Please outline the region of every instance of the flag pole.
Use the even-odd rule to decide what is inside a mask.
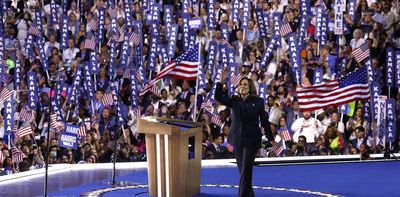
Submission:
[[[196,86],[195,95],[193,117],[193,122],[197,122],[196,116],[197,112],[197,104],[198,88],[198,78],[199,78],[197,75],[196,80]],[[199,69],[201,65],[200,55],[201,49],[201,42],[196,43],[198,44],[198,72],[199,74]]]

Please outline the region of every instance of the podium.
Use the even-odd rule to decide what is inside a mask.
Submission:
[[[138,133],[145,133],[145,139],[147,155],[148,171],[148,182],[149,194],[153,196],[172,197],[181,197],[192,196],[200,193],[200,177],[202,150],[202,124],[189,121],[178,120],[158,117],[144,117],[138,120]]]

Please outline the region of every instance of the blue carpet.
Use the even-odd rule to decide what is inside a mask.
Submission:
[[[273,189],[280,188],[306,190],[344,196],[400,196],[400,191],[399,187],[400,183],[400,162],[361,162],[363,163],[329,164],[295,165],[283,166],[272,166],[254,167],[253,186],[273,187],[265,189],[254,189],[256,196],[311,196],[310,194],[302,193],[298,191],[278,191]],[[201,184],[216,184],[237,185],[239,174],[237,168],[228,167],[224,168],[202,168]],[[96,189],[111,187],[104,183],[111,180],[107,180],[95,182],[89,184],[71,188],[62,189],[58,191],[50,193],[51,196],[78,196],[82,193]],[[220,197],[237,196],[237,188],[231,187],[219,187],[201,186],[201,193],[195,197]],[[141,184],[147,184],[147,171],[138,171],[122,176],[117,176],[117,181],[126,181]],[[136,189],[128,189],[109,192],[104,195],[108,197],[115,196],[148,196],[147,188],[140,188]]]

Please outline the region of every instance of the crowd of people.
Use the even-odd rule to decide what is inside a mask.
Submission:
[[[396,100],[395,116],[399,117],[400,97],[397,88],[386,86],[386,47],[392,47],[395,51],[400,49],[400,7],[398,1],[380,0],[357,0],[353,17],[345,10],[343,21],[346,30],[340,35],[334,35],[335,0],[307,0],[311,11],[307,15],[309,22],[306,28],[304,47],[299,49],[302,78],[296,80],[292,67],[287,37],[279,36],[281,47],[274,47],[270,57],[265,63],[262,59],[268,44],[275,37],[273,15],[279,13],[282,20],[289,24],[291,32],[300,33],[301,5],[302,0],[262,0],[250,1],[247,27],[241,29],[245,2],[240,0],[192,1],[154,1],[161,7],[156,26],[149,23],[153,10],[150,1],[140,1],[86,0],[70,1],[52,0],[36,1],[15,0],[2,2],[2,31],[3,43],[1,65],[4,69],[0,75],[1,79],[0,154],[2,175],[44,167],[47,157],[50,164],[65,163],[110,163],[115,156],[117,162],[146,161],[145,137],[137,131],[137,120],[142,116],[158,116],[199,122],[203,123],[203,159],[233,158],[234,149],[228,142],[230,126],[230,112],[226,107],[211,99],[219,72],[229,72],[227,67],[219,69],[224,60],[220,50],[216,51],[211,70],[206,64],[212,43],[221,48],[226,45],[234,51],[233,61],[237,67],[238,76],[250,78],[258,88],[267,84],[265,104],[274,137],[280,146],[275,148],[265,141],[256,157],[265,157],[360,154],[363,159],[369,159],[369,153],[382,153],[388,143],[380,143],[371,135],[376,128],[371,120],[365,118],[363,108],[367,101],[356,101],[348,104],[350,110],[343,112],[337,106],[313,111],[302,111],[298,101],[296,87],[313,86],[316,70],[322,68],[324,80],[331,80],[365,66],[365,61],[357,62],[352,55],[353,50],[368,42],[373,72],[373,80],[379,82],[382,87],[380,94]],[[140,90],[144,89],[148,81],[157,76],[171,59],[165,58],[165,51],[152,48],[155,27],[159,30],[158,48],[168,44],[170,39],[163,8],[172,5],[172,24],[177,24],[178,28],[173,59],[188,50],[185,43],[184,12],[192,19],[201,19],[202,25],[199,29],[190,31],[201,45],[200,52],[202,75],[206,82],[205,87],[196,90],[196,81],[188,81],[166,76],[151,90],[140,96]],[[320,47],[316,34],[317,21],[314,10],[320,6],[324,7],[328,20],[327,44]],[[75,125],[79,127],[77,146],[73,148],[62,146],[62,136],[67,125]],[[7,134],[6,100],[13,102],[13,131]],[[260,9],[265,18],[269,16],[269,28],[261,30],[259,20],[256,15],[256,9]],[[27,75],[33,73],[36,78],[36,104],[32,104],[32,85]],[[338,63],[331,65],[331,56],[347,60],[344,68],[337,71]],[[209,28],[209,2],[214,6],[215,28]],[[104,21],[97,28],[93,21],[99,22],[101,9],[106,9]],[[140,34],[139,44],[132,40],[126,41],[126,35]],[[97,39],[93,49],[88,41],[100,34],[103,30],[103,39]],[[152,54],[156,54],[155,69],[149,69]],[[235,1],[239,5],[238,20],[234,20]],[[115,18],[118,30],[116,39],[112,28]],[[398,136],[396,132],[395,141],[391,146],[398,151]],[[128,26],[128,21],[142,24],[141,29],[136,26]],[[125,49],[129,48],[126,62],[122,65]],[[96,61],[97,70],[86,67]],[[32,130],[22,135],[20,130],[27,127]],[[224,91],[228,95],[229,84],[225,84]],[[62,36],[66,25],[68,37]],[[110,94],[113,98],[111,103],[106,99]],[[13,93],[6,97],[6,90]],[[131,12],[129,21],[126,12]],[[90,90],[90,81],[94,84]],[[47,152],[48,139],[50,144]]]

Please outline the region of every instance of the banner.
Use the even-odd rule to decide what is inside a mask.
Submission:
[[[203,65],[202,63],[199,67],[198,76],[198,90],[200,90],[206,88],[206,82],[204,69],[202,65]]]
[[[288,43],[290,54],[291,66],[296,79],[296,83],[301,84],[301,60],[299,50],[297,46],[297,38],[296,33],[293,32],[289,34],[288,39]]]
[[[130,81],[131,81],[130,85],[132,94],[131,93],[132,105],[133,108],[137,108],[139,105],[138,97],[139,93],[138,86],[138,82],[137,78],[138,74],[137,75],[138,71],[136,70],[134,70],[132,74],[131,72]]]
[[[217,18],[216,20],[215,8],[215,4],[216,0],[209,0],[208,3],[208,10],[207,14],[208,12],[207,18],[208,30],[215,30],[216,28],[216,22]]]
[[[77,99],[77,94],[79,90],[82,78],[82,70],[80,65],[79,64],[76,68],[71,89],[72,90],[68,92],[68,96],[67,103],[71,104],[76,102],[78,98]]]
[[[348,14],[350,17],[353,22],[355,19],[355,15],[357,4],[357,0],[349,0],[349,5]]]
[[[101,8],[99,9],[98,10],[99,14],[99,18],[98,23],[99,23],[98,34],[98,38],[99,42],[103,42],[105,37],[105,30],[106,32],[105,25],[105,8]]]
[[[281,13],[275,12],[273,15],[273,37],[277,38],[276,39],[275,47],[277,48],[281,47],[281,40],[280,27],[282,22],[281,19]]]
[[[37,76],[35,72],[28,72],[27,75],[28,97],[28,106],[31,108],[29,109],[35,110],[38,106],[38,80]]]
[[[192,30],[202,30],[202,20],[201,18],[197,18],[195,19],[189,20],[189,29]]]
[[[369,84],[372,84],[374,75],[374,70],[372,68],[372,63],[371,58],[369,58],[365,61],[365,65],[367,68],[368,74],[368,78]]]
[[[310,0],[300,0],[300,12],[301,16],[308,16],[310,12]]]
[[[178,25],[176,24],[172,24],[170,28],[170,35],[168,37],[168,47],[167,51],[168,57],[169,58],[171,59],[175,57],[175,52],[177,39],[178,29]]]
[[[378,119],[378,114],[379,104],[378,106],[379,96],[381,91],[381,87],[379,82],[373,82],[371,85],[371,108],[373,121],[376,122]]]
[[[150,48],[148,59],[148,67],[146,67],[150,70],[156,70],[157,66],[157,52],[158,44],[160,39],[159,35],[159,31],[157,25],[153,24],[152,23],[151,32],[151,37],[150,44],[149,48]]]
[[[79,126],[70,124],[65,124],[65,131],[60,133],[60,147],[68,148],[77,149],[77,138],[78,134]]]
[[[129,35],[125,34],[124,37],[125,37],[123,42],[120,56],[118,64],[119,64],[119,68],[123,68],[127,67],[129,63],[128,62],[128,58],[130,54],[130,52],[129,41],[127,37]]]
[[[323,7],[319,7],[318,10],[322,10],[322,17],[320,22],[321,22],[319,27],[320,33],[319,40],[320,40],[319,44],[320,48],[326,45],[328,45],[328,16],[325,12]]]
[[[125,18],[124,18],[125,20],[125,24],[127,28],[132,27],[133,27],[132,15],[131,8],[131,0],[124,0],[124,8]]]
[[[42,19],[42,13],[41,15],[42,11],[41,13],[42,10],[40,8],[36,8],[35,11],[35,22],[34,22],[38,28],[41,35],[42,34],[43,34],[44,30],[43,32]],[[40,36],[40,35],[38,36],[39,38]]]
[[[254,11],[256,12],[256,16],[259,30],[260,34],[260,38],[264,38],[267,37],[268,32],[267,32],[265,23],[264,22],[263,13],[263,9],[259,8],[258,8]]]
[[[210,41],[208,50],[206,66],[206,71],[209,71],[211,75],[212,76],[213,76],[214,70],[214,63],[216,62],[217,48],[217,43],[214,41]]]
[[[394,69],[395,71],[394,64],[395,58],[395,53],[392,47],[386,47],[386,81],[386,85],[389,87],[394,87]]]
[[[397,129],[396,124],[397,126],[396,118],[397,120],[396,111],[396,100],[392,99],[388,99],[386,103],[387,104],[386,109],[387,119],[386,138],[387,141],[394,142],[395,140],[396,133]]]
[[[85,62],[84,65],[84,69],[85,79],[84,77],[85,84],[85,88],[88,98],[91,100],[95,99],[95,88],[94,83],[92,79],[92,77],[90,73],[89,63],[87,62]]]
[[[22,79],[21,63],[17,57],[15,64],[14,73],[14,89],[18,89],[16,88],[19,87]],[[5,73],[4,71],[0,71],[0,72]],[[1,87],[1,83],[0,81],[0,85]]]
[[[0,31],[0,60],[3,60],[4,58],[4,40],[5,36],[2,28]]]
[[[171,5],[164,5],[164,20],[166,32],[166,38],[169,42],[171,32],[170,32],[171,30],[170,29],[173,23],[173,6]]]
[[[57,25],[59,24],[58,21],[57,6],[55,2],[53,1],[55,0],[52,0],[50,4],[50,17],[51,15],[50,19],[51,18],[50,23],[53,27],[53,25]]]
[[[227,67],[228,65],[228,58],[227,49],[226,45],[219,45],[220,49],[220,55],[221,63],[223,67]]]
[[[242,18],[241,29],[243,29],[243,30],[248,28],[248,24],[250,15],[250,9],[251,5],[250,4],[250,0],[247,0],[243,2],[243,7]]]
[[[220,27],[221,32],[223,39],[224,39],[229,42],[229,36],[230,34],[227,24],[221,24]]]
[[[99,65],[96,52],[92,51],[90,51],[90,63],[91,71],[90,73],[94,75],[97,75],[98,71]]]
[[[65,13],[62,17],[62,21],[61,26],[62,27],[61,31],[60,48],[61,49],[67,49],[68,47],[68,34],[69,24],[68,20],[69,22],[69,18]]]
[[[188,14],[183,14],[182,18],[183,22],[183,49],[181,50],[186,51],[188,48],[189,50],[189,22],[191,19],[190,15]]]
[[[343,14],[345,10],[346,5],[344,1],[342,0],[336,0],[335,5],[335,14],[334,29],[335,35],[342,35],[343,33],[343,20],[344,14]],[[344,2],[344,6],[343,4]]]
[[[387,96],[379,96],[378,103],[378,113],[377,118],[378,116],[377,122],[378,130],[379,144],[384,146],[385,145],[386,127],[386,104]]]
[[[11,135],[13,131],[14,125],[14,100],[13,95],[8,101],[4,102],[4,135]],[[5,86],[4,88],[6,88]]]
[[[315,67],[314,74],[314,85],[317,84],[319,84],[323,82],[323,68],[319,67],[317,67],[316,69]]]
[[[44,48],[45,42],[44,37],[40,36],[36,39],[37,41],[39,50],[40,60],[42,64],[44,70],[47,71],[48,69],[47,61],[48,57],[46,55],[46,51],[45,53]]]
[[[108,68],[108,75],[110,76],[114,76],[115,74],[115,61],[117,50],[117,42],[113,40],[112,39],[110,46],[110,53],[109,51],[110,56],[110,60]],[[97,64],[97,60],[93,61],[95,62],[91,61],[90,60],[91,66],[90,68]],[[94,59],[96,59],[95,57]]]
[[[239,16],[240,2],[241,4],[240,0],[233,0],[232,16],[232,20],[234,24],[239,24]]]
[[[268,95],[267,91],[268,87],[266,83],[260,83],[259,86],[259,96],[264,99],[265,104],[267,104]]]
[[[371,123],[372,118],[371,109],[371,102],[369,99],[367,102],[366,100],[363,104],[363,116],[364,120],[370,123]]]
[[[263,69],[266,69],[269,63],[270,58],[273,54],[273,50],[278,41],[279,38],[280,40],[280,37],[273,36],[269,41],[269,43],[267,45],[261,60],[260,65]]]

